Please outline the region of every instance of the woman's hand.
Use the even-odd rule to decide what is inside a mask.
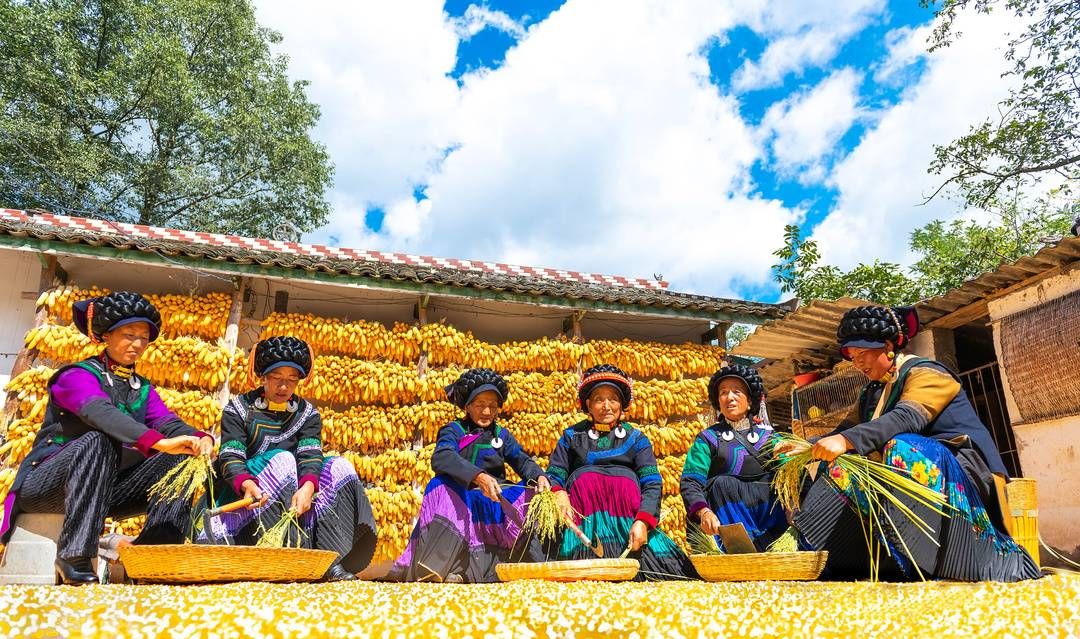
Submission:
[[[846,453],[851,447],[850,442],[841,434],[836,434],[819,439],[811,448],[811,454],[813,458],[829,462],[833,461],[842,454]]]
[[[567,491],[560,491],[555,492],[556,502],[562,517],[565,521],[576,524],[576,513],[570,502],[570,501]]]
[[[496,479],[489,474],[482,472],[475,477],[473,481],[485,496],[495,502],[499,502],[501,498],[501,489]]]
[[[253,500],[247,509],[255,509],[264,506],[269,499],[269,495],[263,492],[254,479],[248,479],[241,484],[241,488],[244,498],[249,498]]]
[[[801,443],[789,440],[783,440],[773,446],[772,453],[775,457],[781,454],[788,454],[797,453],[805,450],[805,446]]]
[[[537,492],[541,493],[549,491],[551,489],[550,482],[546,476],[542,474],[538,477],[537,482]]]
[[[637,520],[631,526],[628,543],[629,548],[632,552],[639,550],[647,541],[648,527],[643,521]]]
[[[178,455],[200,455],[200,449],[199,438],[192,436],[178,436],[176,437],[159,439],[152,447],[155,450],[169,454]]]
[[[212,458],[216,457],[215,450],[215,439],[211,436],[207,435],[199,438],[198,443],[199,455],[207,456]]]
[[[709,535],[718,535],[720,528],[720,522],[717,516],[709,508],[704,508],[698,512],[700,527],[703,532]]]
[[[315,486],[310,482],[306,482],[293,494],[290,506],[290,509],[297,513],[298,516],[307,512],[311,507],[313,498],[315,491]]]

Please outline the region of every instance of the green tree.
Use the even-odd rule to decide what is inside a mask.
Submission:
[[[326,190],[334,172],[325,149],[309,137],[320,110],[306,99],[305,84],[287,79],[287,58],[270,52],[281,36],[258,25],[249,0],[0,0],[0,146],[0,202],[9,207],[50,209],[59,212],[170,227],[266,236],[284,219],[307,231],[327,220]]]
[[[947,224],[937,219],[911,233],[909,246],[919,258],[907,272],[897,264],[875,260],[872,264],[861,264],[846,272],[834,266],[820,264],[820,254],[815,241],[804,238],[798,226],[790,225],[785,228],[784,245],[772,254],[781,260],[772,267],[774,278],[781,286],[782,292],[791,292],[803,303],[816,299],[834,299],[847,296],[889,305],[906,304],[945,293],[984,273],[995,269],[1003,262],[1010,262],[1034,253],[1047,242],[1056,240],[1068,232],[1073,219],[1080,215],[1080,202],[1074,200],[1058,207],[1049,201],[1040,201],[1029,207],[1020,199],[993,205],[991,209],[996,218],[990,225],[967,220],[956,220]]]
[[[951,44],[960,34],[955,28],[959,13],[966,10],[987,14],[996,9],[1010,12],[1030,22],[1030,26],[1009,40],[1005,48],[1005,59],[1011,66],[1004,75],[1015,77],[1019,83],[999,105],[999,116],[972,126],[967,134],[943,146],[935,146],[935,158],[928,169],[947,178],[930,197],[954,186],[969,205],[985,207],[996,199],[1052,176],[1067,186],[1080,178],[1080,5],[1074,0],[921,0],[922,7],[936,6],[937,23],[930,39],[931,51]]]
[[[842,297],[853,297],[883,304],[903,304],[919,297],[916,283],[906,276],[899,265],[876,260],[871,264],[860,264],[847,273],[834,266],[819,264],[820,254],[815,240],[804,239],[800,227],[788,224],[785,228],[784,245],[772,254],[781,260],[772,267],[775,279],[780,285],[783,292],[792,292],[802,302],[818,299],[836,299]]]
[[[910,267],[912,276],[916,281],[922,296],[927,297],[943,294],[984,273],[994,270],[1003,262],[1012,262],[1024,256],[1033,254],[1045,245],[1045,240],[1066,234],[1075,215],[1080,214],[1080,201],[1056,209],[1043,200],[1029,210],[1019,206],[1016,200],[991,208],[997,222],[988,225],[964,220],[955,220],[947,225],[941,221],[935,221],[911,233],[910,248],[922,257]]]

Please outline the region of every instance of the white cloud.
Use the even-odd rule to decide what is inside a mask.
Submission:
[[[753,238],[780,238],[783,226],[797,215],[777,203],[751,199],[745,192],[745,174],[761,152],[752,131],[739,117],[734,99],[723,97],[708,81],[708,64],[699,52],[702,42],[733,24],[733,15],[715,2],[646,7],[586,2],[566,4],[558,13],[530,29],[528,37],[509,52],[499,70],[467,77],[452,131],[459,146],[427,180],[431,211],[419,234],[397,234],[392,242],[416,251],[472,256],[645,277],[659,272],[683,289],[730,293],[734,278],[759,284],[767,279],[771,257]],[[396,226],[397,207],[391,207],[385,220],[388,229]]]
[[[321,3],[316,11],[306,4],[284,0],[258,0],[257,15],[260,23],[283,33],[282,50],[290,56],[290,76],[311,81],[307,96],[322,108],[322,118],[315,135],[325,143],[336,166],[334,209],[327,228],[316,236],[321,242],[336,236],[343,245],[361,246],[373,240],[364,228],[364,209],[400,198],[427,175],[440,150],[448,146],[450,125],[459,99],[458,85],[448,74],[455,66],[458,41],[455,22],[443,13],[441,0],[411,0],[407,2],[351,2]]]
[[[836,207],[812,234],[819,243],[823,261],[846,268],[875,258],[905,262],[911,260],[907,247],[910,232],[933,219],[947,219],[957,216],[956,203],[940,197],[922,207],[921,203],[944,179],[926,172],[933,157],[933,144],[944,144],[967,131],[969,126],[992,114],[997,102],[1006,95],[1010,80],[1001,78],[1006,30],[1017,31],[1017,21],[1005,11],[986,16],[965,13],[964,35],[956,43],[929,56],[919,83],[907,89],[900,102],[881,114],[877,126],[865,135],[858,146],[835,168],[829,182],[840,192]],[[899,58],[907,57],[904,47],[896,47],[893,54]],[[883,68],[897,67],[888,61]],[[910,37],[919,38],[916,31]]]
[[[903,72],[917,61],[927,57],[927,40],[933,29],[933,24],[926,24],[918,27],[902,27],[889,31],[885,37],[888,53],[884,61],[875,67],[873,76],[876,83],[898,85],[903,79]]]
[[[773,104],[764,115],[762,127],[767,137],[771,139],[771,148],[776,167],[783,174],[794,175],[805,183],[819,182],[825,175],[827,160],[837,152],[837,144],[861,114],[858,104],[858,91],[862,76],[853,69],[845,68],[833,73],[811,89]]]
[[[836,142],[853,120],[864,116],[854,95],[860,72],[844,70],[776,107],[765,136],[741,120],[735,99],[712,86],[702,45],[748,22],[777,48],[744,73],[747,86],[762,84],[830,58],[843,41],[881,12],[881,0],[832,3],[718,1],[635,3],[572,0],[525,31],[477,8],[462,21],[446,15],[439,0],[386,3],[327,3],[318,10],[281,0],[259,0],[259,21],[282,32],[293,78],[310,80],[309,96],[324,109],[317,136],[326,143],[337,168],[330,223],[308,240],[337,239],[342,245],[647,277],[661,272],[676,289],[731,296],[738,286],[764,286],[785,224],[800,221],[806,212],[752,195],[749,170],[770,149],[779,168],[801,172],[805,179],[823,176],[833,159]],[[985,62],[1000,59],[1000,29],[989,31],[970,20],[961,41],[929,59],[927,76],[897,107],[880,114],[877,128],[826,179],[842,193],[838,205],[816,234],[831,259],[850,260],[878,254],[894,257],[906,244],[912,205],[918,203],[932,142],[945,142],[983,114],[1000,95],[999,69]],[[465,75],[461,86],[447,75],[455,68],[457,45],[476,28],[500,28],[518,38],[500,68]],[[364,227],[364,212],[374,205],[386,210],[382,231],[375,233]],[[773,64],[788,37],[807,41],[788,58]],[[893,56],[901,69],[903,39],[897,36]],[[425,184],[427,199],[417,204],[412,190]],[[857,250],[845,251],[852,237],[866,238]],[[810,42],[819,33],[827,46]]]
[[[787,74],[801,72],[804,68],[822,66],[832,60],[846,41],[865,27],[884,11],[885,3],[881,0],[774,0],[762,6],[758,14],[749,16],[748,23],[751,28],[769,39],[769,43],[758,60],[748,60],[735,72],[731,84],[738,92],[780,85]]]
[[[525,36],[525,30],[522,24],[516,21],[506,13],[475,5],[470,5],[462,17],[454,21],[456,34],[463,40],[467,40],[489,27],[502,31],[512,36],[516,39],[520,39]]]

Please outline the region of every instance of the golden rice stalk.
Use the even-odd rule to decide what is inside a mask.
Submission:
[[[725,554],[719,546],[714,536],[706,533],[698,526],[691,526],[686,538],[692,554],[699,554],[710,555]]]
[[[295,526],[298,532],[296,539],[296,547],[300,547],[300,536],[305,534],[299,523],[299,516],[297,512],[290,508],[284,512],[280,519],[272,526],[268,529],[261,527],[262,533],[255,545],[258,547],[271,547],[275,548],[284,547],[285,545],[290,527]]]
[[[798,552],[798,534],[795,528],[789,526],[787,530],[778,538],[767,547],[767,552]]]
[[[523,533],[534,535],[542,543],[549,543],[555,540],[562,523],[562,515],[559,508],[556,493],[550,490],[535,493],[529,502],[523,526]]]
[[[881,535],[887,525],[896,531],[896,526],[885,506],[890,504],[936,543],[931,527],[898,497],[898,493],[905,494],[916,502],[942,515],[948,515],[949,505],[945,495],[908,477],[905,471],[858,455],[845,453],[836,458],[833,462],[847,473],[853,493],[865,499],[868,512],[860,520],[870,559],[871,580],[877,579],[881,546]],[[790,451],[777,454],[773,480],[773,485],[782,504],[791,511],[798,508],[801,488],[807,465],[813,461],[809,442],[792,434],[779,434],[775,447],[788,442],[795,445]]]
[[[201,455],[189,456],[177,464],[152,486],[148,492],[149,497],[167,501],[183,499],[192,500],[198,495],[200,491],[215,475],[210,457]]]

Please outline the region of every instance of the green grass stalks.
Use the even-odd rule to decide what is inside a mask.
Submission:
[[[887,527],[897,532],[896,525],[885,506],[891,505],[936,544],[934,530],[901,499],[899,495],[905,495],[917,503],[940,515],[948,516],[953,507],[948,504],[946,495],[911,479],[906,471],[854,454],[842,454],[833,462],[846,472],[853,494],[866,503],[868,512],[860,519],[870,558],[872,579],[877,580],[880,558],[882,533]],[[778,445],[787,442],[795,445],[791,451],[775,455],[773,486],[782,505],[791,512],[799,508],[801,488],[807,473],[807,466],[814,462],[809,442],[793,434],[778,434]],[[904,551],[910,554],[902,538],[897,534]]]
[[[208,456],[197,455],[187,457],[171,469],[149,489],[148,496],[162,501],[193,500],[200,494],[200,490],[215,476],[211,460]]]
[[[261,527],[262,533],[255,545],[258,547],[271,547],[275,548],[284,547],[288,538],[288,534],[290,527],[295,527],[298,531],[295,547],[300,548],[301,536],[305,534],[299,523],[299,516],[296,511],[290,508],[284,512],[281,518],[272,526],[268,529]]]
[[[781,552],[785,553],[798,551],[798,534],[795,528],[789,526],[783,534],[768,546],[767,552]]]
[[[687,536],[687,542],[690,547],[692,554],[715,555],[720,554],[724,554],[714,536],[706,533],[698,526],[692,524],[689,528]]]

